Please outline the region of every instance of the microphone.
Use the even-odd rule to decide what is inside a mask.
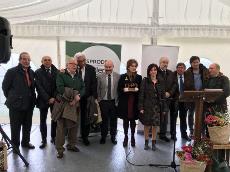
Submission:
[[[6,18],[0,16],[0,63],[7,63],[9,61],[11,54],[11,49],[13,48],[12,45],[12,37],[11,33],[10,24]]]

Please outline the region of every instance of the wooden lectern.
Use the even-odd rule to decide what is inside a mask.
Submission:
[[[195,120],[194,133],[195,139],[201,140],[202,123],[203,121],[202,122],[203,110],[203,103],[206,102],[214,102],[217,98],[223,94],[223,90],[221,89],[205,89],[202,91],[184,91],[183,95],[180,96],[179,101],[184,102],[195,102]]]

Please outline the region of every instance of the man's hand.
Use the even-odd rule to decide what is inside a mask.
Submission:
[[[144,110],[140,110],[140,114],[144,114]]]
[[[48,102],[48,104],[54,104],[55,100],[55,98],[50,98]]]
[[[165,92],[166,99],[167,98],[169,98],[171,96],[169,92]]]

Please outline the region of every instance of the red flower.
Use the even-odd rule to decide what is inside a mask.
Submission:
[[[182,150],[186,152],[191,153],[192,151],[192,146],[188,146],[184,145],[183,147],[182,145]]]

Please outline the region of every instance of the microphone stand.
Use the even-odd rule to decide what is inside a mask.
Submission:
[[[29,165],[29,164],[22,155],[19,150],[13,143],[7,135],[2,128],[1,123],[0,125],[0,133],[2,136],[2,137],[6,143],[8,147],[8,149],[13,148],[13,149],[16,153],[21,158],[27,168]]]

